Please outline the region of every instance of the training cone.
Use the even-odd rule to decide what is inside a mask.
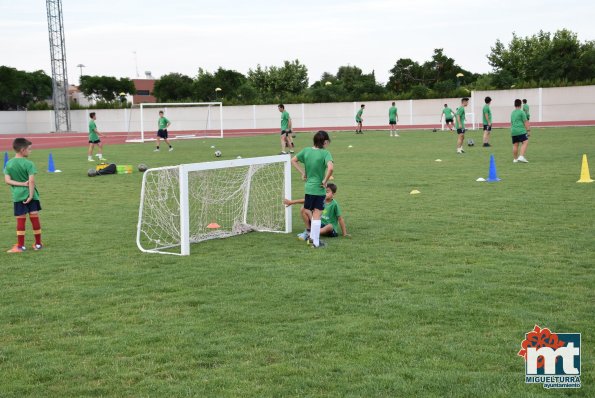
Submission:
[[[485,180],[488,182],[497,182],[501,180],[499,179],[497,175],[496,166],[495,161],[493,153],[491,156],[490,154],[490,159],[489,174],[487,179]]]
[[[590,178],[589,166],[588,165],[587,155],[583,153],[581,171],[580,179],[576,182],[579,183],[590,183],[594,181]]]
[[[48,167],[47,171],[52,173],[56,172],[56,171],[55,167],[52,153],[49,154],[48,163]]]
[[[8,161],[9,161],[9,157],[8,152],[5,152],[4,155],[4,162],[3,169],[5,168]]]
[[[209,229],[217,229],[221,227],[220,225],[214,222],[213,222],[207,225],[208,230]]]

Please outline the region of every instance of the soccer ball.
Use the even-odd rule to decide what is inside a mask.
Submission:
[[[97,170],[93,168],[89,169],[88,170],[87,174],[89,177],[93,177],[97,176]]]
[[[435,128],[431,131],[436,132],[437,132],[437,129]]]
[[[467,143],[467,145],[471,147],[472,146],[474,146],[474,142],[473,139],[469,139]]]
[[[138,170],[141,172],[145,172],[148,168],[149,167],[145,164],[139,164],[138,166]]]
[[[217,150],[214,152],[214,155],[217,157],[221,157],[222,154],[221,151]]]

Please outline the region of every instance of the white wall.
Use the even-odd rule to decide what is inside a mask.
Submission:
[[[595,120],[595,86],[574,87],[488,91],[477,91],[472,93],[467,113],[474,113],[476,122],[481,123],[481,111],[486,96],[490,96],[492,100],[491,107],[495,123],[508,123],[514,100],[526,98],[531,108],[531,121],[557,122]],[[343,102],[345,103],[284,104],[292,119],[294,128],[349,127],[355,125],[354,116],[362,103],[356,102]],[[266,105],[223,106],[223,130],[278,129],[280,124],[280,115],[276,104]],[[0,134],[19,134],[46,133],[54,130],[53,111],[0,111]],[[400,125],[438,125],[444,102],[454,109],[460,104],[460,98],[403,101],[396,101]],[[207,128],[207,108],[146,108],[143,115],[144,131],[152,131],[156,129],[159,109],[163,109],[172,123],[170,130],[202,130]],[[140,131],[141,125],[139,109],[111,109],[107,110],[94,110],[97,114],[97,125],[101,132],[117,132]],[[388,110],[392,101],[368,101],[363,116],[365,126],[386,126],[388,119]],[[72,130],[82,132],[87,132],[89,110],[71,111]],[[217,108],[212,108],[209,129],[219,130],[219,116]]]

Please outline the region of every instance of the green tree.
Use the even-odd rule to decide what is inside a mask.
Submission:
[[[50,77],[40,70],[32,72],[21,71],[7,66],[0,66],[0,110],[5,110],[20,109],[30,107],[52,96],[52,81]]]
[[[157,98],[158,102],[177,102],[190,100],[193,95],[193,80],[189,76],[178,73],[170,73],[163,76],[154,83],[153,95]]]
[[[200,68],[198,74],[193,83],[193,92],[195,100],[204,101],[212,101],[216,99],[221,99],[232,100],[240,98],[240,89],[247,81],[247,77],[237,71],[224,69],[220,67],[214,73],[210,73]],[[215,92],[218,87],[222,91]],[[248,93],[244,89],[244,94]]]
[[[99,101],[111,102],[117,99],[119,99],[120,93],[135,94],[136,92],[133,82],[127,78],[123,78],[119,79],[111,76],[92,76],[85,75],[81,76],[81,83],[79,87],[82,93],[87,97]]]
[[[277,102],[290,95],[295,95],[302,94],[308,86],[308,74],[306,66],[300,63],[298,59],[293,61],[284,61],[284,65],[281,67],[272,66],[263,68],[258,64],[255,70],[250,69],[248,73],[248,80],[257,91],[261,99],[266,101]]]

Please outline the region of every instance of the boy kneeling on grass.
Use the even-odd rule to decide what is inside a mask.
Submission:
[[[321,225],[320,236],[337,237],[338,235],[339,226],[344,237],[350,236],[347,232],[346,224],[342,215],[341,209],[338,203],[334,198],[338,187],[333,183],[327,183],[324,207],[321,217],[322,224]],[[310,233],[310,227],[311,213],[303,207],[301,209],[301,215],[306,225],[306,230],[298,235],[299,240],[307,240]],[[304,199],[300,199],[294,200],[284,199],[284,204],[287,206],[304,203]]]

